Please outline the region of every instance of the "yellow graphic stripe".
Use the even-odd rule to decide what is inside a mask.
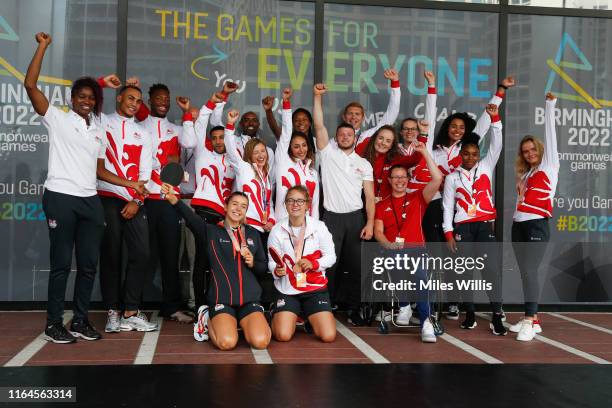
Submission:
[[[594,99],[582,88],[568,75],[558,66],[554,62],[552,59],[547,59],[547,64],[567,83],[581,96],[583,97],[585,101],[592,105],[595,108],[601,108],[602,106]]]
[[[587,102],[583,97],[576,95],[568,94],[564,93],[554,92],[555,96],[557,96],[559,99],[570,100],[578,102],[582,102],[586,103]],[[596,99],[598,100],[596,101],[604,107],[612,107],[612,101],[600,99]]]
[[[23,83],[25,76],[3,58],[0,56],[0,65],[4,67],[10,74]],[[72,81],[60,78],[40,75],[38,81],[52,84],[69,86],[72,85]]]
[[[195,69],[195,65],[201,60],[205,58],[205,56],[201,56],[193,60],[191,64],[191,71],[194,76],[203,80],[209,80],[209,78],[205,77],[198,73]]]

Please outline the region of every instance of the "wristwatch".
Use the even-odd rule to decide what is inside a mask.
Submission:
[[[132,201],[136,203],[139,207],[142,207],[144,203],[143,202],[143,201],[137,198],[134,198]]]

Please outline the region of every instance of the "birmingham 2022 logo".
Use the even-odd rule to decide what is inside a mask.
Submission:
[[[554,59],[547,59],[546,62],[551,69],[546,84],[545,93],[551,92],[555,78],[558,76],[577,93],[573,94],[552,91],[560,99],[586,103],[597,109],[604,107],[612,107],[612,100],[597,99],[592,96],[584,88],[579,85],[565,69],[584,71],[592,71],[593,67],[587,58],[577,45],[569,33],[565,32],[562,37],[561,42],[556,55]],[[573,51],[579,62],[573,62],[564,60],[565,50],[568,46]]]

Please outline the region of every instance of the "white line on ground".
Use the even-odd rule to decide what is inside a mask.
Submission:
[[[23,348],[23,349],[7,362],[3,365],[6,367],[17,367],[25,365],[29,360],[45,346],[48,342],[44,338],[45,335],[44,332],[39,335],[31,342]],[[73,313],[72,311],[65,311],[63,319],[63,324],[65,325],[72,319]]]
[[[388,364],[389,361],[353,332],[336,319],[337,331],[345,337],[352,344],[360,351],[370,359],[373,363],[380,364]]]
[[[542,342],[550,345],[575,355],[599,364],[610,364],[610,362],[604,359],[585,352],[560,342],[537,334],[534,338]],[[484,313],[476,313],[476,315],[484,319],[489,320],[491,319],[489,315]],[[511,324],[504,322],[504,327],[509,328]]]
[[[273,361],[270,355],[267,350],[261,350],[250,347],[255,360],[257,364],[273,364]]]
[[[503,362],[488,354],[487,354],[480,350],[447,333],[445,333],[438,337],[442,339],[457,347],[466,352],[480,359],[489,364],[503,364]]]
[[[600,331],[607,334],[612,335],[612,330],[599,326],[586,322],[579,320],[563,315],[556,313],[551,312],[547,312],[546,314],[580,325],[596,330]]]
[[[163,319],[158,317],[158,311],[156,311],[151,315],[150,322],[157,323],[158,327],[157,331],[146,332],[144,335],[139,348],[133,364],[138,365],[142,365],[151,364],[154,356],[157,344],[162,327]]]

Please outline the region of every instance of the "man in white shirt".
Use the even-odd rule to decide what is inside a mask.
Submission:
[[[364,321],[359,312],[360,300],[361,267],[360,263],[361,239],[368,240],[372,238],[375,212],[373,169],[369,162],[355,153],[354,149],[356,137],[354,127],[347,123],[341,123],[336,130],[336,143],[330,143],[328,132],[323,122],[322,96],[328,90],[324,84],[315,84],[314,93],[313,117],[317,147],[320,157],[325,214],[323,219],[333,237],[337,260],[336,265],[342,264],[349,272],[345,282],[336,282],[336,266],[327,271],[330,295],[333,302],[338,290],[337,284],[342,284],[347,293],[348,322],[357,326],[363,325]],[[367,218],[364,226],[363,204],[361,198],[362,190],[365,196],[365,207]]]

